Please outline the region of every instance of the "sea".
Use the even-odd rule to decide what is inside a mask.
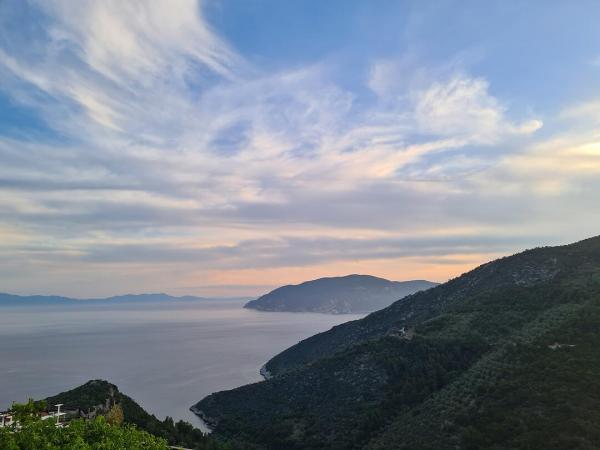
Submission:
[[[131,397],[145,409],[162,420],[166,416],[187,421],[207,431],[201,420],[190,411],[189,407],[209,394],[262,380],[259,371],[262,365],[276,354],[305,338],[347,321],[358,319],[363,315],[333,315],[310,313],[261,312],[243,308],[244,299],[207,299],[200,300],[149,302],[110,302],[89,304],[0,307],[0,410],[9,407],[13,401],[22,402],[29,398],[40,399],[74,388],[92,379],[103,379],[117,385],[121,392]]]

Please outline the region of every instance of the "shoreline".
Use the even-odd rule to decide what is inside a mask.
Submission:
[[[217,426],[217,422],[212,418],[208,416],[200,409],[195,405],[193,405],[188,409],[193,413],[200,419],[207,431],[205,432],[208,434],[212,433],[214,428]],[[273,376],[267,369],[265,363],[259,370],[260,375],[266,380],[273,378]]]
[[[206,429],[205,434],[211,434],[216,426],[216,422],[209,417],[201,410],[196,407],[195,404],[188,409],[192,412],[201,420],[203,424]]]
[[[268,370],[267,371],[266,364],[264,364],[260,369],[259,371],[260,375],[265,379],[263,380],[268,380],[274,377],[273,376]]]

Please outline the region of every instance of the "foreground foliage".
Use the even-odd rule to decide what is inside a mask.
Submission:
[[[107,450],[111,449],[150,450],[168,450],[167,442],[163,439],[156,437],[131,425],[119,426],[113,426],[107,423],[103,417],[98,417],[92,420],[79,419],[70,422],[68,427],[56,427],[52,420],[30,420],[19,428],[14,427],[0,428],[0,450]]]

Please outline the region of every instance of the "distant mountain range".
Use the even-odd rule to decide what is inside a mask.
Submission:
[[[600,426],[600,237],[565,246],[538,248],[488,263],[437,287],[414,294],[360,320],[348,322],[306,339],[276,356],[265,365],[269,380],[210,395],[191,408],[213,427],[213,436],[242,441],[260,448],[297,450],[354,449],[377,450],[400,449],[586,449],[599,448]]]
[[[64,304],[62,305],[85,304],[92,304],[108,302],[130,303],[133,302],[153,302],[176,301],[191,301],[206,300],[209,299],[205,297],[185,296],[172,296],[162,293],[138,294],[131,294],[101,298],[78,299],[60,296],[46,296],[40,295],[24,296],[2,293],[0,293],[0,306],[49,305]]]
[[[341,277],[322,278],[295,285],[289,285],[278,288],[246,304],[245,308],[255,309],[260,311],[315,312],[336,314],[372,312],[386,307],[395,301],[414,293],[434,287],[438,284],[424,280],[402,281],[390,281],[385,279],[367,275],[350,275]]]

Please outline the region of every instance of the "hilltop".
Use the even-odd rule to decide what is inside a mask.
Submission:
[[[63,404],[63,409],[69,411],[77,417],[88,420],[107,415],[115,405],[119,406],[123,413],[123,423],[132,425],[153,435],[164,439],[172,445],[182,445],[189,448],[211,450],[224,450],[233,448],[212,438],[190,424],[183,421],[175,422],[169,417],[162,421],[147,412],[131,398],[120,392],[117,386],[104,380],[91,380],[83,385],[73,389],[45,399],[47,405]]]
[[[349,275],[341,277],[322,278],[295,285],[283,286],[268,293],[255,300],[248,302],[244,307],[264,311],[315,312],[336,314],[349,313],[363,313],[379,310],[404,297],[419,291],[428,289],[438,284],[423,280],[417,280],[398,282],[367,275]]]
[[[600,447],[600,352],[600,236],[566,246],[537,248],[491,262],[444,284],[410,296],[360,320],[347,323],[307,339],[274,357],[266,365],[272,379],[208,396],[193,407],[210,422],[216,435],[247,441],[272,449],[478,449],[482,448],[589,449]]]

